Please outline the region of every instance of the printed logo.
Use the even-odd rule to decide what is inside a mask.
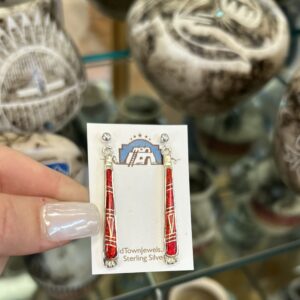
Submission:
[[[68,176],[70,173],[70,168],[68,164],[63,162],[53,162],[49,163],[44,163],[45,166],[49,167],[49,168],[59,172],[63,174]]]
[[[123,164],[132,167],[138,165],[161,165],[163,161],[161,152],[159,146],[151,143],[151,139],[147,135],[143,136],[140,134],[130,139],[132,141],[127,144],[123,144],[119,151],[119,164]]]

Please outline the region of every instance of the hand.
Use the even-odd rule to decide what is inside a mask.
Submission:
[[[87,203],[81,203],[88,201],[88,194],[86,189],[78,183],[69,178],[34,161],[20,153],[5,147],[0,147],[0,274],[3,269],[8,257],[12,255],[25,255],[44,251],[61,246],[74,239],[90,236],[98,232],[100,219],[97,209],[94,205]]]

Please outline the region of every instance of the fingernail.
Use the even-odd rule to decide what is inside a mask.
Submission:
[[[56,241],[65,241],[87,237],[97,234],[99,230],[100,224],[100,218],[97,207],[93,204],[89,203],[80,203],[61,202],[57,203],[49,203],[45,205],[42,209],[42,226],[46,235],[49,240]]]

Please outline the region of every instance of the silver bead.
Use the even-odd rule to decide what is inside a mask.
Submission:
[[[160,138],[161,142],[162,143],[167,143],[169,141],[169,137],[168,134],[164,133],[162,134],[161,135],[161,140]]]
[[[105,142],[109,142],[111,139],[111,134],[107,132],[106,132],[104,133],[103,133],[102,137],[102,141]]]

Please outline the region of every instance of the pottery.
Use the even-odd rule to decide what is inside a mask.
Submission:
[[[212,279],[206,277],[198,279],[182,284],[178,285],[174,287],[170,290],[170,294],[168,298],[170,300],[183,300],[187,299],[192,300],[228,300],[232,299],[232,298],[222,285],[221,285],[216,281]]]
[[[263,108],[259,99],[256,99],[252,101],[240,104],[234,109],[226,113],[220,114],[216,116],[205,116],[196,120],[197,136],[200,151],[204,158],[215,165],[222,165],[231,164],[237,161],[251,151],[256,141],[260,139],[266,132]]]
[[[149,96],[140,94],[135,94],[137,95],[132,95],[125,98],[121,103],[119,107],[119,114],[117,120],[118,123],[139,124],[162,124],[161,108],[160,103],[156,100]]]
[[[286,234],[293,231],[296,228],[300,226],[300,202],[287,188],[280,179],[272,179],[261,187],[253,196],[249,204],[249,209],[253,219],[263,232],[271,236],[278,236]]]
[[[255,164],[247,176],[248,185],[253,188],[248,203],[248,210],[254,223],[260,228],[263,233],[269,236],[280,236],[285,235],[293,231],[300,226],[300,198],[296,195],[283,183],[278,174],[273,159],[269,158]]]
[[[289,284],[286,292],[288,297],[287,296],[287,300],[298,300],[300,297],[300,277],[293,279]],[[297,268],[296,266],[295,270]]]
[[[60,134],[67,137],[76,143],[81,148],[87,151],[87,123],[114,123],[116,118],[117,111],[116,104],[112,98],[107,91],[101,85],[90,82],[88,82],[86,89],[82,95],[83,103],[82,109],[80,111],[73,121],[71,122],[60,131]]]
[[[300,113],[300,70],[298,70],[290,83],[286,94],[282,100],[281,103],[277,119],[277,124],[274,139],[274,155],[279,171],[279,173],[284,182],[293,190],[300,194],[300,118],[299,111]]]
[[[52,299],[82,299],[92,287],[92,283],[98,278],[92,275],[91,267],[90,246],[90,239],[82,239],[80,240],[74,241],[65,246],[39,254],[32,255],[25,258],[25,260],[29,273],[37,283],[48,295]]]
[[[135,1],[133,0],[92,0],[92,2],[96,3],[99,7],[102,12],[111,17],[120,20],[125,20],[129,9],[132,4]]]
[[[16,299],[32,299],[37,290],[37,286],[26,270],[24,263],[23,256],[13,256],[15,257],[10,257],[8,261],[4,271],[1,275],[0,280],[0,299],[5,299],[9,300]]]
[[[244,253],[255,252],[261,250],[261,246],[264,236],[261,230],[254,221],[245,204],[242,204],[237,206],[234,210],[230,210],[225,217],[223,222],[221,225],[222,237],[226,241],[230,248],[240,253]]]
[[[25,132],[48,131],[56,131],[63,127],[79,111],[81,104],[81,95],[85,87],[85,73],[77,51],[71,40],[59,26],[54,18],[50,17],[51,9],[46,5],[49,1],[33,0],[14,5],[10,4],[0,7],[0,34],[2,42],[0,44],[0,131]]]
[[[19,151],[33,159],[53,169],[71,177],[84,184],[84,160],[83,155],[77,146],[67,139],[61,136],[48,133],[40,134],[37,133],[31,134],[1,133],[0,136],[0,145],[9,147],[12,149]]]
[[[201,0],[168,0],[138,0],[133,5],[128,15],[129,31],[129,40],[132,54],[145,76],[152,84],[163,100],[176,109],[191,115],[213,114],[226,111],[259,89],[280,70],[287,55],[289,46],[289,33],[286,18],[280,9],[273,0]]]
[[[202,247],[206,245],[214,239],[217,231],[216,228],[216,224],[215,213],[213,209],[212,198],[216,190],[211,173],[206,169],[197,163],[195,162],[190,162],[189,166],[190,174],[191,203],[192,228],[193,238],[193,247],[195,251]]]

